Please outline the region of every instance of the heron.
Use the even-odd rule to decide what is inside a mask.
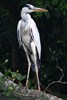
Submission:
[[[23,47],[24,51],[25,51],[28,63],[28,69],[26,83],[26,87],[28,90],[28,83],[30,71],[30,68],[34,69],[32,70],[35,71],[36,75],[37,81],[38,90],[40,90],[40,85],[38,72],[40,67],[41,57],[41,46],[40,35],[37,27],[35,22],[34,21],[31,17],[30,13],[35,12],[47,12],[47,9],[46,9],[35,7],[34,6],[30,4],[26,4],[21,10],[21,18],[18,23],[17,28],[17,37],[19,44],[20,47]]]

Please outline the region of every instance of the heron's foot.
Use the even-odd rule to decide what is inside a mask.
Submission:
[[[41,91],[40,84],[38,87],[38,91]]]
[[[37,91],[38,92],[42,91],[41,90],[40,87]]]
[[[26,83],[25,89],[26,87],[26,91],[28,91],[28,80]]]
[[[28,92],[28,86],[25,86],[26,91]]]
[[[27,94],[28,92],[28,87],[24,86],[26,87],[23,87],[22,92],[23,94]]]

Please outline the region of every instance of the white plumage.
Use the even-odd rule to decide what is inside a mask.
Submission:
[[[30,69],[30,67],[33,66],[33,69],[36,71],[37,80],[38,84],[38,88],[40,91],[40,87],[38,73],[38,67],[40,67],[39,63],[38,65],[38,60],[42,59],[41,58],[41,46],[40,37],[36,24],[32,18],[31,17],[29,13],[36,12],[43,12],[47,11],[47,10],[40,8],[35,7],[29,4],[26,4],[26,6],[22,8],[21,13],[21,19],[18,23],[17,30],[17,36],[19,44],[20,47],[21,45],[24,49],[24,50],[26,53],[27,58],[28,62],[28,71],[26,85],[27,88],[29,75]],[[33,65],[32,64],[33,62]]]
[[[18,22],[18,27],[17,27],[17,36],[18,36],[18,41],[20,46],[22,45],[22,39],[24,40],[25,45],[27,45],[28,49],[32,49],[29,47],[29,44],[27,45],[28,42],[30,41],[31,37],[30,38],[29,31],[32,37],[36,47],[37,47],[37,50],[39,55],[39,60],[41,58],[41,42],[40,42],[40,37],[36,24],[34,21],[30,16],[27,22],[24,22],[22,19]],[[23,39],[23,38],[25,38]],[[28,16],[28,15],[27,15]],[[24,36],[23,36],[24,35]],[[25,39],[25,40],[24,39]],[[29,40],[28,40],[29,39]]]

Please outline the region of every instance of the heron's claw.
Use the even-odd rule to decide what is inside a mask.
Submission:
[[[28,92],[28,87],[25,86],[22,90],[23,95],[24,94],[27,94]]]

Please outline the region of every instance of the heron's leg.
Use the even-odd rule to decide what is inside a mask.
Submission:
[[[31,42],[31,45],[33,53],[33,59],[34,57],[33,61],[35,66],[36,75],[37,79],[38,90],[40,90],[40,86],[39,79],[38,71],[37,62],[36,50],[35,43],[33,42]]]
[[[28,69],[26,82],[26,89],[28,89],[28,82],[30,71],[31,64],[28,54],[27,50],[24,44],[22,44],[27,57],[28,65]]]
[[[28,69],[26,82],[26,88],[28,88],[28,84],[29,76],[30,72],[31,64],[28,54],[25,55],[27,55],[28,65]]]
[[[40,92],[40,86],[39,77],[38,72],[38,68],[39,67],[35,66],[36,75],[37,79],[38,89]]]

